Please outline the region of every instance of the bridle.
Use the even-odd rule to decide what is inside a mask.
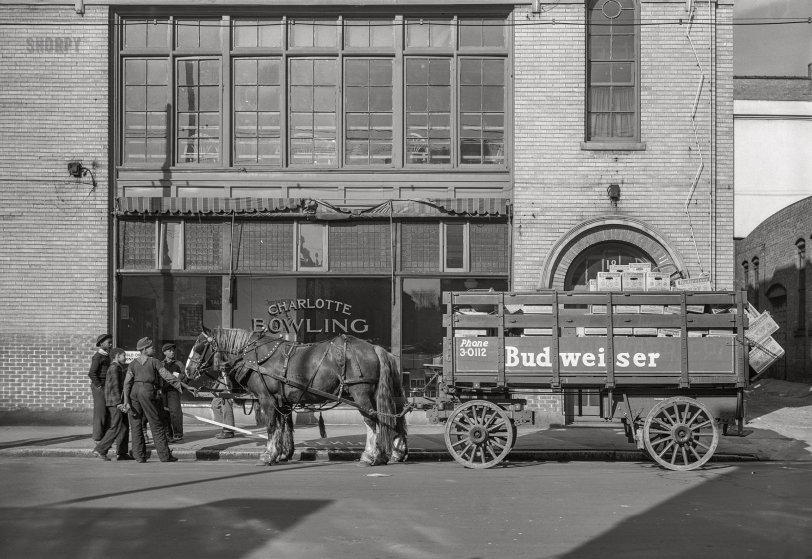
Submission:
[[[215,380],[219,378],[219,374],[215,377],[208,373],[209,370],[214,370],[214,361],[215,357],[220,351],[216,339],[207,334],[203,333],[206,337],[206,342],[210,351],[210,355],[204,359],[205,352],[201,352],[201,357],[196,358],[197,353],[196,349],[197,343],[194,347],[188,358],[186,370],[189,370],[189,365],[193,363],[195,364],[195,369],[198,378],[202,374],[210,378]]]

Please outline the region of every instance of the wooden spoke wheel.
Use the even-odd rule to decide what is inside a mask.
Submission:
[[[455,460],[467,468],[482,469],[492,467],[502,462],[511,450],[515,440],[515,428],[508,414],[496,404],[482,400],[472,400],[456,408],[446,422],[445,433],[446,446]]]
[[[719,430],[715,419],[707,407],[699,401],[685,397],[673,397],[659,403],[651,410],[646,418],[643,432],[645,447],[651,458],[660,465],[668,469],[681,471],[695,469],[706,463],[712,456],[718,444]]]

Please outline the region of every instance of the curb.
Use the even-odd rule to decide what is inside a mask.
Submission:
[[[641,451],[578,449],[574,450],[513,450],[504,462],[549,462],[586,461],[609,462],[651,462]],[[261,454],[260,450],[235,451],[210,449],[193,450],[181,449],[173,449],[172,454],[179,459],[197,461],[225,461],[258,460]],[[296,450],[291,462],[349,462],[359,460],[363,450],[301,448]],[[92,449],[46,448],[26,447],[0,450],[0,457],[70,457],[99,459],[92,455]],[[454,461],[447,451],[418,451],[409,452],[408,462],[443,462]],[[717,454],[711,457],[710,462],[754,462],[763,461],[758,456],[749,454]],[[148,449],[148,456],[154,458],[154,451]]]

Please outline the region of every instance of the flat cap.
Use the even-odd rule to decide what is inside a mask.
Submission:
[[[146,337],[142,337],[144,338],[139,339],[137,343],[136,348],[138,351],[142,351],[152,346],[153,342],[150,338]]]
[[[176,349],[176,345],[173,343],[167,343],[163,344],[161,349],[163,353],[164,352],[167,351],[171,349]]]
[[[104,333],[106,334],[102,334],[97,337],[95,345],[98,347],[103,342],[108,339],[112,339],[112,335],[108,333]]]

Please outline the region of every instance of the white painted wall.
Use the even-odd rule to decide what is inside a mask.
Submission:
[[[770,101],[736,100],[734,104],[734,237],[744,237],[766,218],[787,206],[812,194],[812,101]]]

